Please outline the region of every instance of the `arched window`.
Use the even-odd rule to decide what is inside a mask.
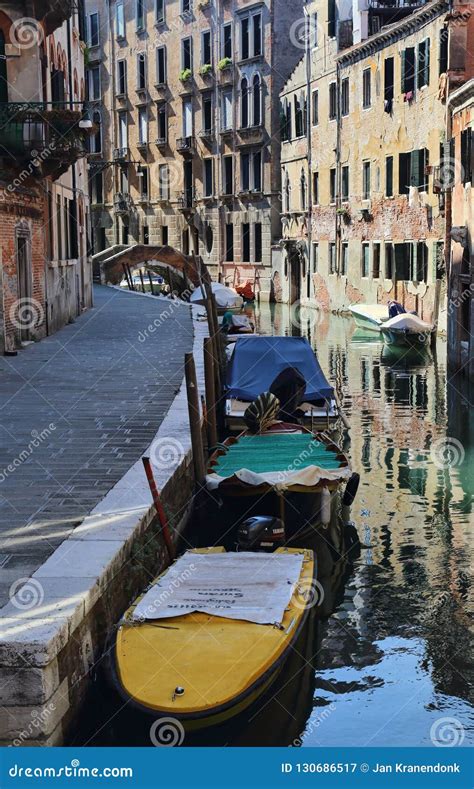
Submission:
[[[94,125],[96,129],[93,135],[90,139],[90,153],[98,153],[102,151],[102,140],[101,119],[101,115],[99,111],[94,111],[92,120]]]
[[[259,126],[261,123],[261,117],[262,113],[261,104],[261,88],[260,77],[256,74],[253,79],[253,126]]]
[[[249,125],[249,99],[248,82],[245,76],[241,81],[241,128],[247,128]]]
[[[306,183],[306,178],[304,170],[302,168],[300,179],[300,206],[302,211],[306,211],[306,190],[307,192]]]

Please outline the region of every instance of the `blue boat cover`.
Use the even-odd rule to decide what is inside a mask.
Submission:
[[[269,389],[276,376],[287,367],[296,367],[306,381],[305,400],[309,402],[331,398],[334,392],[333,388],[326,379],[315,354],[306,338],[281,336],[251,336],[239,338],[227,369],[226,388],[226,396],[252,402],[261,394]]]

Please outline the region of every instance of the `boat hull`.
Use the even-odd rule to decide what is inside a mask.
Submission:
[[[387,345],[394,346],[412,348],[425,349],[430,346],[431,333],[411,331],[409,330],[382,328],[381,332],[384,341]]]
[[[305,554],[300,575],[279,627],[199,613],[192,613],[164,620],[132,621],[133,610],[141,598],[136,601],[126,613],[110,646],[107,674],[118,697],[149,730],[151,724],[161,718],[178,722],[186,730],[191,731],[218,725],[238,715],[258,700],[272,685],[284,667],[305,625],[312,606],[311,593],[315,586],[316,564],[312,550],[294,549],[295,554]],[[186,687],[188,692],[178,696],[165,690],[178,684]],[[206,549],[219,554],[223,548]],[[287,552],[293,549],[279,549]]]

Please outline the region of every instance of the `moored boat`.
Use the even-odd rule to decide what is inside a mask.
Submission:
[[[425,348],[429,346],[434,329],[433,325],[426,322],[413,313],[401,313],[391,318],[381,326],[381,332],[385,343],[389,345],[409,347],[410,348]]]
[[[379,333],[384,322],[389,319],[389,312],[388,305],[384,304],[377,304],[373,305],[365,304],[352,304],[349,308],[354,318],[355,322],[358,327],[367,331]]]
[[[273,683],[283,668],[305,624],[314,601],[316,559],[311,550],[282,548],[271,554],[247,552],[228,553],[219,547],[188,551],[151,585],[150,589],[136,600],[124,615],[111,646],[109,662],[110,678],[120,698],[158,740],[161,718],[164,728],[172,722],[178,736],[184,736],[184,729],[195,729],[218,724],[242,712],[260,697]]]
[[[315,434],[303,426],[276,422],[265,430],[255,434],[247,430],[236,437],[230,436],[214,451],[209,460],[206,479],[206,487],[219,504],[219,516],[208,519],[213,524],[209,533],[215,543],[225,540],[229,546],[235,538],[235,532],[242,520],[251,515],[275,515],[283,520],[288,540],[299,540],[319,529],[336,523],[339,504],[338,494],[342,485],[357,476],[352,473],[347,457],[337,445],[324,433]]]
[[[274,381],[285,369],[292,368],[300,373],[306,384],[302,401],[298,407],[301,424],[315,430],[325,430],[337,428],[341,414],[333,386],[329,383],[309,342],[304,337],[296,337],[255,335],[240,338],[233,352],[227,370],[225,388],[225,421],[227,429],[232,432],[240,432],[245,428],[244,415],[247,406],[264,392],[270,390]]]

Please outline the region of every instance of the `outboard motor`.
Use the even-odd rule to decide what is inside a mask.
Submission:
[[[273,552],[276,548],[285,545],[285,528],[282,520],[273,516],[255,516],[245,520],[238,529],[236,551]]]

